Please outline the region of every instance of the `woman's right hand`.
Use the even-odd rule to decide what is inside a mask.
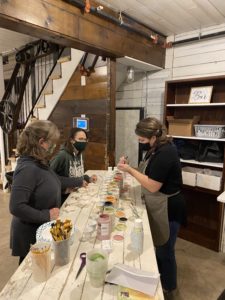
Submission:
[[[59,216],[59,208],[54,208],[50,209],[50,220],[53,221],[51,220],[56,220]]]

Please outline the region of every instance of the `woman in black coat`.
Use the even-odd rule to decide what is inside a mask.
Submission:
[[[10,203],[10,211],[13,216],[11,227],[10,246],[12,250],[12,256],[20,256],[20,264],[28,253],[31,245],[36,242],[36,231],[39,226],[44,223],[59,218],[59,208],[61,204],[61,190],[66,188],[79,187],[80,183],[74,178],[66,178],[58,176],[48,167],[48,160],[55,147],[60,135],[56,125],[49,121],[35,121],[28,126],[22,133],[18,142],[17,149],[20,156],[14,174],[11,192]]]

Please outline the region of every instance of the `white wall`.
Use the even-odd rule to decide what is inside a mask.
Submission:
[[[153,116],[163,121],[165,81],[175,79],[199,77],[208,76],[225,75],[225,36],[217,38],[208,39],[180,45],[166,50],[166,60],[165,69],[157,72],[145,74],[146,73],[136,73],[136,77],[134,82],[129,84],[124,82],[120,86],[117,91],[116,98],[116,103],[117,107],[145,107],[145,116]],[[216,26],[205,29],[201,31],[195,31],[182,34],[175,36],[168,37],[168,41],[176,41],[198,36],[199,38],[199,34],[204,35],[221,31],[225,31],[225,23],[224,25]],[[121,141],[128,137],[122,136]]]
[[[167,50],[166,57],[166,69],[171,69],[171,75],[172,79],[189,78],[207,76],[225,75],[225,36],[220,37],[207,39],[181,45]],[[225,25],[216,26],[205,29],[200,32],[199,31],[195,31],[173,37],[167,38],[172,41],[174,40],[177,41],[193,37],[199,37],[199,35],[203,36],[207,34],[213,33],[225,30]]]
[[[165,83],[166,80],[187,78],[222,75],[225,75],[225,36],[215,38],[202,40],[190,43],[183,44],[166,50],[166,60],[165,69],[160,71],[148,74],[148,81],[143,73],[141,78],[131,84],[122,83],[117,92],[117,106],[141,106],[146,108],[146,116],[153,116],[162,120],[163,114],[163,110]],[[225,24],[211,27],[204,29],[190,32],[174,36],[168,37],[168,41],[174,41],[183,40],[189,38],[202,36],[220,31],[225,31]]]

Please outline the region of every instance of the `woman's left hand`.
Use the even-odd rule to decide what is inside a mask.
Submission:
[[[118,169],[124,172],[128,172],[128,174],[131,168],[128,164],[121,163],[120,162],[117,166]]]
[[[90,182],[92,183],[96,183],[97,179],[97,175],[92,175],[90,178]]]

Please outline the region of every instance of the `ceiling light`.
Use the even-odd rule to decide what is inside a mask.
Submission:
[[[126,78],[128,83],[130,83],[134,81],[134,68],[129,66],[128,68],[127,66],[127,77]]]

